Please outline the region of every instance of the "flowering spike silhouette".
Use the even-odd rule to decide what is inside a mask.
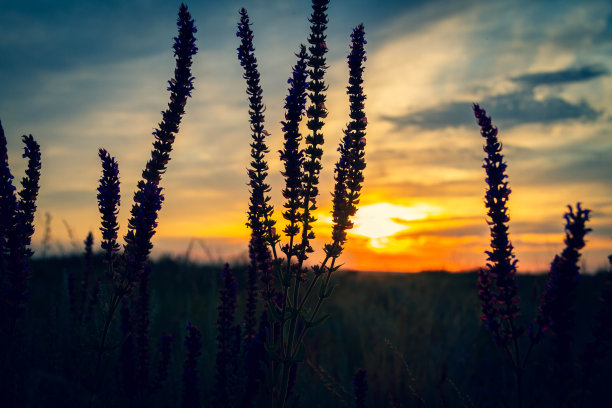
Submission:
[[[361,24],[354,29],[351,35],[352,40],[351,53],[347,56],[350,75],[347,90],[349,96],[351,121],[344,131],[344,136],[338,149],[340,156],[335,169],[335,186],[333,196],[333,227],[332,238],[333,244],[327,245],[325,249],[327,254],[334,259],[338,257],[346,240],[346,231],[354,226],[349,218],[355,215],[364,178],[363,171],[366,167],[364,158],[365,138],[365,131],[367,122],[364,110],[364,102],[366,98],[363,92],[363,64],[366,60],[364,46],[366,44],[364,26]]]
[[[311,25],[311,32],[308,39],[310,56],[308,61],[309,71],[309,94],[310,104],[307,110],[308,121],[307,126],[311,133],[304,138],[306,142],[303,183],[303,204],[302,229],[301,258],[306,259],[307,253],[314,252],[309,241],[315,237],[311,226],[317,220],[312,214],[317,208],[317,202],[319,178],[319,173],[322,168],[321,162],[323,151],[321,147],[324,143],[324,137],[321,131],[324,124],[323,119],[327,117],[326,98],[325,92],[327,87],[324,81],[324,75],[327,68],[325,56],[327,50],[325,30],[327,29],[328,18],[326,13],[329,0],[312,0],[312,11],[310,19]]]
[[[365,59],[363,25],[358,26],[351,35],[353,43],[349,61],[350,76],[349,81],[350,121],[340,148],[342,158],[338,167],[340,175],[336,177],[333,243],[324,247],[326,256],[320,265],[304,267],[304,263],[312,252],[311,241],[315,236],[312,227],[317,204],[319,178],[324,138],[321,132],[327,112],[325,105],[327,87],[324,82],[326,45],[327,11],[328,0],[313,0],[308,52],[303,45],[297,55],[298,60],[288,81],[290,86],[285,102],[285,120],[281,122],[284,134],[284,144],[279,156],[284,165],[281,174],[285,177],[283,215],[287,222],[283,231],[289,242],[276,248],[281,238],[276,232],[266,179],[268,168],[264,155],[269,151],[263,139],[270,134],[263,129],[263,107],[253,44],[253,36],[246,11],[241,9],[237,35],[241,40],[238,56],[246,81],[252,132],[251,155],[253,159],[249,171],[251,195],[248,226],[252,229],[249,250],[249,283],[258,272],[262,283],[262,297],[265,301],[260,328],[260,340],[264,343],[268,356],[266,376],[271,382],[273,406],[285,407],[304,350],[303,339],[307,331],[325,319],[315,319],[323,301],[332,292],[328,287],[332,272],[339,268],[335,263],[346,240],[346,230],[352,227],[349,217],[355,214],[363,180],[366,117],[363,111],[365,97],[362,87],[363,63]],[[249,288],[245,321],[245,339],[253,338],[254,311],[252,305],[254,298]],[[304,137],[305,149],[300,148],[302,137],[299,128],[307,98],[311,102],[306,110],[308,134]],[[318,291],[320,299],[312,301]]]
[[[516,273],[516,261],[513,252],[513,247],[509,240],[508,229],[507,201],[511,191],[508,187],[506,168],[501,152],[502,146],[497,136],[497,129],[491,124],[491,118],[486,115],[486,111],[474,103],[473,110],[481,130],[481,134],[486,140],[484,150],[487,154],[483,166],[486,172],[488,188],[485,197],[485,203],[490,221],[491,243],[491,251],[487,251],[488,258],[487,269],[481,274],[486,274],[492,282],[487,290],[480,291],[483,308],[483,319],[487,327],[492,330],[500,330],[493,333],[496,343],[502,345],[507,344],[523,334],[523,329],[516,326],[515,320],[519,313],[519,300]],[[494,305],[494,309],[485,311],[490,305]]]
[[[548,280],[536,321],[538,327],[536,336],[532,335],[532,341],[537,342],[540,338],[543,331],[550,329],[554,346],[553,353],[555,377],[560,387],[560,391],[557,396],[563,406],[567,403],[572,382],[571,355],[572,336],[571,332],[575,324],[575,315],[574,311],[575,293],[580,277],[580,268],[578,263],[581,255],[579,251],[585,246],[584,236],[592,230],[584,225],[589,219],[590,210],[582,209],[580,203],[576,204],[576,213],[572,207],[568,205],[568,211],[564,216],[566,222],[565,229],[565,247],[561,254],[554,257],[548,276]]]
[[[116,257],[116,253],[120,247],[117,241],[117,232],[119,228],[117,217],[119,211],[120,201],[120,189],[118,164],[114,158],[104,149],[99,149],[99,156],[102,162],[103,173],[99,183],[97,199],[101,216],[101,226],[102,238],[101,247],[105,251],[104,260],[110,265],[114,264]]]
[[[200,406],[199,386],[198,373],[198,360],[201,353],[202,344],[201,341],[201,335],[198,327],[193,325],[189,322],[187,326],[187,335],[185,339],[184,344],[187,350],[187,356],[184,363],[183,375],[182,408],[199,408]]]
[[[257,65],[257,61],[254,55],[253,36],[247,11],[243,7],[240,11],[240,20],[236,35],[242,40],[237,50],[239,63],[244,69],[243,77],[246,81],[249,104],[250,127],[252,132],[251,153],[252,160],[248,169],[249,185],[251,192],[249,204],[247,227],[251,228],[251,238],[249,244],[250,264],[251,274],[258,274],[263,284],[262,291],[263,298],[268,302],[274,297],[271,254],[267,244],[275,251],[275,246],[280,238],[275,232],[274,226],[275,222],[272,218],[273,208],[269,203],[271,198],[266,194],[271,190],[266,181],[268,173],[268,166],[264,155],[270,151],[266,144],[266,137],[270,135],[264,128],[264,114],[265,108],[262,101],[262,89],[260,85],[260,76]]]
[[[158,349],[160,354],[160,358],[158,366],[157,375],[153,383],[153,389],[157,390],[162,387],[164,383],[168,376],[168,370],[170,363],[171,354],[172,348],[172,343],[174,340],[174,335],[166,333],[162,335]]]
[[[101,150],[100,156],[107,169],[107,178],[103,177],[99,191],[100,209],[103,219],[102,229],[107,259],[110,263],[109,270],[113,283],[112,294],[105,311],[105,320],[97,354],[91,400],[93,401],[98,390],[97,385],[103,355],[106,349],[105,345],[114,313],[125,297],[131,295],[140,283],[140,306],[149,305],[147,285],[148,276],[147,265],[149,255],[153,246],[151,242],[157,226],[157,217],[162,205],[163,197],[159,183],[170,159],[170,152],[184,112],[187,100],[191,95],[194,77],[191,76],[192,57],[197,51],[194,34],[197,30],[185,4],[180,5],[177,23],[179,34],[174,39],[173,49],[176,62],[173,78],[169,81],[170,101],[166,110],[162,112],[162,121],[153,133],[155,139],[151,156],[142,173],[142,179],[138,182],[128,226],[128,231],[124,238],[125,243],[119,270],[114,272],[112,265],[114,258],[113,253],[116,249],[116,206],[119,200],[117,165]],[[148,362],[148,348],[143,348],[148,340],[147,334],[148,314],[141,317],[137,334],[141,349],[137,363],[141,372],[145,372]],[[143,377],[138,391],[142,396],[147,381]]]
[[[353,378],[353,382],[355,399],[355,408],[365,408],[367,392],[368,388],[367,379],[367,370],[359,368],[355,374]]]
[[[285,178],[285,188],[281,191],[285,199],[283,216],[289,223],[283,231],[289,239],[289,243],[283,246],[282,250],[286,255],[288,264],[292,256],[299,254],[294,244],[294,239],[300,232],[299,222],[301,218],[300,207],[302,200],[302,179],[304,155],[300,148],[301,135],[298,128],[303,115],[306,101],[307,78],[306,66],[308,57],[305,46],[301,45],[300,53],[296,54],[298,61],[293,69],[292,77],[287,81],[290,85],[289,91],[285,101],[285,121],[282,122],[285,142],[284,149],[280,151],[280,158],[284,163],[284,170],[282,174]]]
[[[17,199],[8,162],[7,143],[4,131],[0,121],[0,274],[0,295],[3,299],[0,303],[0,311],[2,315],[0,319],[0,325],[5,334],[3,341],[11,342],[18,319],[24,312],[28,295],[28,284],[29,276],[28,259],[33,253],[29,247],[34,230],[33,221],[36,208],[35,202],[38,194],[41,163],[40,147],[31,135],[22,137],[25,146],[23,157],[28,159],[26,175],[22,180],[22,188]]]
[[[217,324],[217,332],[216,383],[215,399],[217,406],[222,407],[229,406],[229,394],[228,385],[230,363],[233,355],[233,342],[235,334],[235,328],[233,324],[236,305],[237,285],[236,280],[230,268],[229,264],[225,264],[225,266],[221,273],[222,286],[219,291],[219,300]]]
[[[19,214],[23,230],[23,245],[27,247],[31,242],[31,238],[34,232],[33,222],[36,209],[36,199],[39,189],[39,183],[41,167],[41,156],[39,144],[33,139],[32,135],[27,136],[23,135],[22,140],[25,145],[24,149],[23,158],[28,158],[28,165],[26,171],[26,175],[22,180],[22,189],[19,193],[20,198],[18,202]],[[32,253],[29,248],[25,248],[26,256],[31,257]]]
[[[90,231],[84,241],[85,246],[84,257],[85,266],[83,270],[82,278],[81,283],[81,304],[78,312],[81,317],[85,313],[86,315],[86,309],[89,291],[90,283],[89,285],[90,278],[92,274],[93,264],[93,235]]]
[[[142,175],[142,179],[138,184],[134,198],[125,246],[126,264],[128,279],[133,282],[143,273],[144,264],[152,248],[151,239],[155,231],[157,215],[161,208],[162,194],[158,185],[169,161],[173,143],[181,121],[187,99],[191,94],[194,79],[191,75],[192,56],[197,52],[194,35],[197,31],[186,5],[181,4],[177,23],[179,30],[178,36],[174,38],[174,54],[176,58],[175,77],[169,81],[170,101],[168,105],[168,109],[162,112],[162,120],[154,133],[155,139],[150,159],[147,163]]]

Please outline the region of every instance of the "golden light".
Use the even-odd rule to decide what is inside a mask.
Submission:
[[[369,245],[374,248],[380,249],[388,246],[390,242],[389,238],[398,233],[412,228],[408,224],[410,221],[421,220],[438,212],[438,209],[426,204],[420,204],[409,206],[404,206],[384,202],[365,206],[359,208],[353,220],[354,227],[349,233],[364,236],[370,239]]]

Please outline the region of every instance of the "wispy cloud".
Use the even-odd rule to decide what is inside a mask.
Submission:
[[[572,102],[557,96],[549,96],[541,99],[537,97],[532,89],[525,89],[504,94],[485,97],[478,101],[456,101],[450,102],[401,116],[393,116],[381,115],[381,119],[392,123],[399,129],[409,126],[414,126],[426,130],[464,126],[473,126],[473,119],[471,113],[472,102],[477,102],[487,108],[487,112],[494,115],[496,123],[505,128],[521,125],[535,123],[543,124],[561,122],[571,120],[591,121],[597,119],[602,113],[585,101]]]
[[[559,85],[571,83],[588,81],[599,77],[609,75],[609,71],[605,66],[599,65],[588,65],[576,68],[571,68],[555,71],[528,73],[511,78],[515,82],[528,87],[534,87],[546,85]]]

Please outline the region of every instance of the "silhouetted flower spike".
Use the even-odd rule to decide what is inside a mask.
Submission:
[[[132,396],[136,394],[138,390],[138,380],[136,376],[136,359],[132,313],[129,307],[128,300],[124,299],[121,303],[120,315],[121,319],[121,328],[124,338],[121,344],[120,360],[120,368],[122,387],[124,394],[128,396]]]
[[[15,188],[13,185],[13,176],[10,170],[8,161],[7,142],[2,125],[0,121],[0,257],[4,257],[4,252],[6,249],[8,234],[15,224],[16,206]]]
[[[324,137],[321,131],[324,124],[323,119],[327,117],[326,100],[325,92],[327,88],[324,81],[324,75],[327,68],[325,57],[327,50],[325,31],[327,27],[328,20],[326,12],[329,0],[312,0],[312,7],[313,11],[309,20],[311,24],[311,32],[308,39],[310,56],[308,61],[309,71],[309,94],[310,104],[307,110],[307,127],[312,132],[305,137],[306,142],[303,183],[304,198],[303,211],[302,243],[303,259],[307,253],[314,252],[309,241],[315,237],[311,226],[317,219],[311,215],[317,209],[316,202],[318,194],[319,173],[322,168],[321,161],[323,151],[321,147],[324,143]]]
[[[240,11],[240,19],[236,35],[241,39],[240,45],[237,50],[240,63],[244,70],[243,76],[246,81],[249,106],[250,126],[252,133],[250,168],[248,170],[250,193],[247,227],[251,229],[251,238],[249,243],[250,265],[250,274],[258,274],[263,284],[261,291],[263,298],[270,301],[274,295],[272,268],[272,255],[270,248],[274,249],[280,238],[274,229],[275,222],[272,217],[273,211],[268,194],[270,187],[266,182],[268,167],[265,156],[269,151],[265,141],[269,134],[264,128],[264,114],[265,108],[262,101],[262,89],[260,85],[260,76],[257,66],[257,61],[254,55],[253,36],[247,12],[243,7]],[[251,335],[250,328],[245,334]]]
[[[83,256],[84,256],[84,264],[85,262],[81,283],[81,303],[80,308],[78,312],[80,316],[86,312],[87,303],[89,291],[89,282],[93,267],[93,235],[90,231],[84,241],[85,249]]]
[[[247,84],[246,92],[248,96],[250,121],[252,134],[251,153],[252,160],[248,171],[251,194],[249,206],[247,226],[251,228],[255,234],[263,238],[265,233],[271,246],[275,245],[280,237],[272,232],[275,223],[272,218],[273,208],[269,203],[270,198],[267,194],[271,187],[265,182],[268,174],[268,166],[264,155],[270,151],[264,141],[269,134],[264,128],[264,114],[265,108],[262,101],[262,89],[260,85],[260,76],[257,65],[257,61],[254,55],[253,36],[247,12],[243,7],[240,11],[240,20],[236,35],[242,40],[237,50],[240,63],[244,70],[243,76]]]
[[[298,60],[293,70],[292,76],[288,81],[290,87],[285,103],[285,117],[286,121],[282,121],[285,142],[284,149],[280,151],[280,158],[284,163],[284,170],[282,174],[285,178],[285,188],[281,191],[285,199],[283,216],[289,223],[283,231],[290,240],[290,244],[284,245],[283,250],[289,259],[298,252],[294,246],[293,238],[299,234],[301,215],[300,209],[302,202],[302,168],[304,157],[303,151],[299,149],[302,137],[299,130],[299,125],[303,115],[306,102],[307,77],[306,64],[308,57],[305,46],[301,45],[300,53],[296,54]]]
[[[569,359],[571,340],[571,331],[574,325],[575,319],[573,308],[575,293],[580,277],[580,269],[579,265],[580,251],[585,245],[584,237],[592,229],[584,227],[589,218],[589,210],[583,210],[578,202],[575,214],[572,207],[568,206],[568,211],[564,217],[566,221],[565,230],[565,248],[560,255],[554,257],[548,277],[546,289],[542,298],[536,322],[539,327],[538,333],[550,329],[553,335],[553,340],[556,345],[556,362],[561,363]],[[538,341],[540,336],[535,336],[531,339]]]
[[[182,408],[193,408],[200,407],[199,383],[198,376],[198,359],[201,353],[202,344],[201,341],[201,335],[198,328],[189,322],[187,326],[187,335],[184,344],[187,350],[187,355],[184,364],[183,376],[182,377],[183,381],[182,404]]]
[[[351,51],[347,58],[350,72],[348,90],[350,105],[350,116],[351,120],[344,131],[344,136],[338,149],[340,156],[335,168],[335,184],[333,196],[333,229],[332,236],[333,244],[325,245],[325,250],[328,255],[335,258],[339,256],[346,241],[347,231],[353,227],[350,217],[355,215],[364,178],[363,171],[366,167],[364,150],[365,146],[365,131],[367,122],[364,110],[364,102],[366,98],[362,87],[365,56],[364,44],[365,44],[363,25],[358,25],[351,35],[352,40]]]
[[[593,338],[586,346],[580,357],[579,361],[582,367],[583,378],[582,379],[583,389],[589,389],[593,391],[590,383],[592,379],[601,377],[603,367],[606,367],[606,361],[612,347],[612,254],[608,258],[610,264],[610,268],[605,274],[605,279],[601,289],[601,294],[594,326],[592,330]],[[593,393],[593,402],[600,396],[599,400],[603,400],[602,394],[607,393],[607,389],[602,389],[597,393]]]
[[[23,189],[19,194],[21,198],[17,200],[14,187],[12,183],[13,177],[9,169],[6,138],[0,122],[0,263],[5,257],[6,277],[0,276],[0,281],[8,286],[0,288],[8,309],[1,313],[8,318],[0,323],[9,323],[6,332],[11,338],[18,317],[23,314],[28,294],[27,284],[29,277],[27,259],[33,254],[28,247],[34,229],[32,224],[35,208],[35,201],[38,190],[38,181],[40,173],[40,150],[38,145],[31,136],[24,136],[25,150],[24,157],[28,157],[28,168],[22,182]]]
[[[131,283],[142,271],[146,260],[152,248],[151,239],[155,231],[157,214],[160,209],[163,198],[161,190],[158,186],[169,160],[172,147],[184,110],[187,99],[191,94],[194,79],[191,75],[192,56],[197,52],[194,35],[196,29],[186,6],[181,4],[177,24],[180,34],[175,38],[174,49],[176,60],[175,77],[169,82],[170,100],[167,111],[162,112],[162,121],[154,132],[155,140],[151,158],[147,163],[142,175],[143,179],[138,184],[138,190],[135,194],[126,239],[125,253],[127,260],[127,273]]]
[[[172,343],[174,340],[174,335],[166,333],[162,335],[158,349],[160,356],[157,375],[155,378],[153,385],[153,389],[157,389],[161,388],[168,376],[168,371],[171,355],[172,347]]]
[[[148,386],[149,363],[150,351],[149,353],[150,297],[149,283],[152,270],[150,265],[145,265],[143,273],[139,277],[137,294],[133,297],[132,302],[134,313],[134,334],[136,367],[136,375],[140,390],[145,390]]]
[[[235,333],[235,329],[233,323],[236,306],[237,284],[236,280],[230,268],[229,264],[225,264],[225,266],[221,273],[222,284],[220,288],[217,325],[217,333],[216,380],[216,384],[215,399],[217,406],[222,407],[229,406],[228,379],[228,367],[232,358]]]
[[[130,220],[128,233],[125,237],[126,273],[127,281],[134,285],[143,273],[149,255],[153,247],[151,240],[155,233],[158,213],[161,208],[164,197],[161,193],[161,188],[151,183],[145,183],[141,181],[139,190],[135,193],[134,200],[135,203],[132,208],[133,218]]]
[[[177,24],[179,31],[178,36],[174,38],[174,55],[176,59],[176,65],[174,73],[174,78],[170,80],[168,89],[171,93],[167,111],[162,112],[163,119],[157,130],[153,133],[156,139],[153,145],[152,156],[143,172],[143,179],[157,185],[166,169],[166,165],[170,159],[169,155],[183,114],[187,99],[191,94],[194,79],[191,75],[192,56],[196,54],[197,50],[194,34],[197,30],[185,4],[181,4],[179,11]]]
[[[258,279],[257,260],[257,256],[253,242],[253,237],[252,235],[249,244],[249,263],[247,273],[247,281],[245,307],[245,313],[243,321],[244,325],[244,335],[245,343],[248,344],[255,340],[256,329],[257,293],[258,287],[257,283]]]
[[[33,222],[36,209],[36,200],[39,189],[39,183],[41,167],[41,157],[40,146],[31,135],[27,136],[23,135],[22,139],[25,145],[24,149],[23,158],[28,158],[28,165],[26,171],[26,175],[22,180],[22,189],[19,193],[20,198],[18,202],[20,221],[22,225],[23,241],[23,245],[27,247],[31,242],[31,238],[34,232]],[[26,256],[32,256],[31,249],[25,248]]]
[[[102,239],[101,246],[105,253],[104,259],[106,263],[113,264],[116,258],[116,253],[120,247],[117,241],[117,235],[119,227],[117,219],[120,203],[120,189],[118,164],[112,156],[104,149],[99,149],[99,156],[102,162],[102,177],[100,178],[97,197],[99,209],[101,216],[101,225]]]
[[[368,387],[367,380],[367,370],[359,368],[353,377],[353,381],[355,400],[355,408],[365,408],[366,404],[366,400]]]
[[[502,146],[497,137],[497,129],[491,124],[491,118],[486,115],[486,111],[474,103],[473,108],[477,121],[481,128],[481,134],[486,140],[484,150],[487,154],[483,166],[486,171],[488,188],[485,197],[485,204],[488,210],[491,238],[491,251],[486,252],[488,256],[487,271],[494,285],[491,289],[492,298],[497,310],[497,317],[502,321],[507,321],[509,326],[503,326],[501,336],[507,340],[523,335],[523,329],[514,326],[514,322],[519,313],[519,300],[516,273],[516,262],[513,252],[513,247],[509,240],[508,229],[507,201],[510,193],[505,172],[506,168],[501,152]]]
[[[496,308],[494,292],[492,292],[491,281],[487,270],[482,268],[479,269],[477,286],[478,288],[478,296],[481,303],[481,309],[482,313],[481,318],[485,326],[491,333],[496,344],[503,347],[506,343],[508,339],[503,337],[498,313]]]

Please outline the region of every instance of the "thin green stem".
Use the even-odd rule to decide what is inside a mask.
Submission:
[[[98,390],[99,375],[102,358],[104,352],[106,340],[109,331],[113,316],[117,308],[123,297],[118,290],[115,290],[111,299],[100,342],[97,355],[92,387],[92,392],[90,397],[89,406],[90,408],[92,405]]]

